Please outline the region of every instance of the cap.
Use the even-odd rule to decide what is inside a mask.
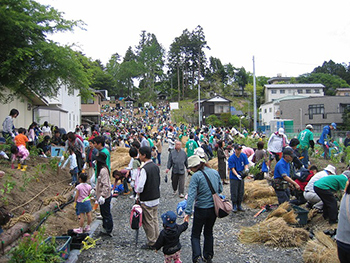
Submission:
[[[161,215],[162,220],[164,225],[168,227],[172,227],[171,228],[175,226],[176,224],[176,218],[177,218],[176,214],[172,211],[169,211]]]
[[[311,124],[307,124],[309,125],[306,125],[306,129],[313,129],[313,126]]]
[[[200,164],[201,162],[201,160],[199,156],[197,155],[193,155],[189,157],[188,160],[188,168],[191,168],[196,166]]]
[[[96,154],[95,160],[98,162],[103,163],[101,164],[106,164],[107,155],[105,153],[101,152],[99,152],[97,156]]]
[[[293,157],[294,153],[293,154],[293,149],[289,148],[285,148],[283,151],[283,156],[288,155]]]
[[[323,170],[325,170],[333,174],[334,176],[336,173],[336,168],[334,166],[330,165],[329,165]]]
[[[234,147],[235,150],[240,149],[242,149],[242,146],[238,144],[237,143]]]
[[[283,128],[279,128],[278,131],[279,132],[277,133],[284,134],[284,129]]]
[[[334,123],[331,123],[331,127],[332,125],[335,130],[337,125],[335,124],[337,123],[332,122]]]
[[[199,147],[195,149],[194,154],[199,156],[201,158],[205,158],[205,153],[203,148]]]

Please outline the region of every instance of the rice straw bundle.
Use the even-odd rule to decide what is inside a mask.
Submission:
[[[243,227],[239,234],[239,238],[242,243],[261,243],[277,247],[299,247],[308,240],[309,236],[308,232],[304,229],[289,227],[283,218],[272,218],[262,222],[251,227]]]
[[[317,209],[311,209],[308,214],[308,221],[309,221],[318,214],[318,213]]]
[[[212,169],[217,170],[218,170],[218,159],[216,158],[215,158],[211,159],[211,160],[207,162],[210,166]]]
[[[271,197],[257,199],[247,200],[245,200],[245,203],[251,208],[260,208],[265,205],[271,204],[275,204],[278,203],[278,200],[276,196],[269,196]]]
[[[185,147],[189,137],[187,136],[183,136],[181,139],[182,147],[184,148]]]
[[[306,247],[303,254],[303,259],[305,263],[334,263],[339,262],[337,254],[337,249],[336,242],[332,240],[329,236],[325,235],[322,231],[315,233],[315,239],[307,242]]]
[[[292,210],[288,212],[283,215],[282,216],[282,217],[285,221],[286,223],[291,224],[296,224],[298,223],[297,216],[297,215],[293,209]]]

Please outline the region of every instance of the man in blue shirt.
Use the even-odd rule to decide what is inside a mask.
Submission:
[[[331,138],[331,130],[336,129],[336,125],[335,123],[331,123],[331,125],[328,125],[324,126],[322,133],[319,140],[317,142],[321,145],[323,146],[324,152],[324,159],[328,160],[329,158],[329,141]]]
[[[249,170],[248,169],[248,165],[249,163],[246,154],[242,153],[242,145],[234,145],[235,154],[231,155],[228,160],[228,164],[230,171],[230,189],[231,197],[233,208],[233,212],[244,211],[241,205],[243,200],[244,190],[244,179],[248,174]]]
[[[290,200],[290,192],[289,188],[288,183],[292,185],[298,190],[300,189],[300,186],[294,181],[290,178],[290,163],[293,159],[294,154],[293,153],[293,149],[289,148],[285,148],[283,151],[283,159],[279,160],[275,167],[274,172],[274,184],[273,184],[278,200],[279,204],[281,204]]]

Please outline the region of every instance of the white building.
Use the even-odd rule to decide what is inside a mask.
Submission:
[[[314,84],[310,83],[312,84],[274,84],[264,85],[265,89],[265,101],[266,103],[282,98],[282,97],[299,95],[305,97],[315,97],[324,96],[324,90],[325,86],[322,84]]]
[[[49,106],[39,106],[35,111],[35,119],[39,124],[43,124],[46,120],[51,124],[59,127],[60,128],[64,128],[67,132],[74,131],[76,126],[81,124],[81,98],[78,90],[74,90],[74,94],[68,94],[68,89],[65,87],[61,87],[56,97],[52,98],[45,98],[48,102]]]

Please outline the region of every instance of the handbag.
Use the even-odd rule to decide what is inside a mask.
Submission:
[[[227,216],[232,210],[232,205],[228,199],[222,199],[215,191],[206,173],[202,170],[201,170],[205,177],[207,181],[209,187],[211,191],[214,203],[215,211],[215,213],[218,218],[222,218]]]

